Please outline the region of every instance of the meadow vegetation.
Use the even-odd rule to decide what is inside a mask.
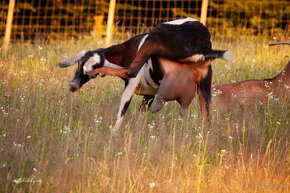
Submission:
[[[92,37],[83,37],[82,39],[45,43],[13,43],[6,54],[0,52],[0,192],[38,192],[42,193],[59,192],[162,192],[166,193],[175,192],[217,192],[289,192],[289,164],[290,104],[273,97],[262,107],[258,106],[252,110],[233,108],[233,111],[221,116],[212,108],[211,122],[204,122],[200,117],[196,98],[192,103],[187,117],[183,120],[178,117],[179,108],[177,102],[169,102],[158,114],[139,113],[138,109],[142,98],[135,95],[125,118],[122,134],[111,140],[111,130],[115,122],[121,94],[124,86],[122,80],[114,77],[97,78],[84,85],[82,89],[74,94],[68,91],[68,83],[72,79],[76,66],[65,69],[61,69],[56,65],[81,50],[103,47],[102,41],[97,41]],[[290,59],[290,48],[286,46],[267,47],[271,40],[252,37],[236,39],[213,39],[213,49],[228,49],[233,53],[234,59],[232,66],[221,60],[213,62],[214,84],[254,79],[270,78],[284,68]]]

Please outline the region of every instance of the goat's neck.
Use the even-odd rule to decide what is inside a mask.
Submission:
[[[119,44],[120,45],[116,45],[106,48],[104,51],[105,59],[111,63],[112,63],[119,66],[123,67],[122,64],[123,53],[125,52],[125,49],[123,45]]]
[[[278,74],[273,78],[273,82],[276,86],[277,85],[283,82],[284,85],[290,86],[290,61],[289,61],[286,67]]]
[[[136,55],[140,42],[144,36],[148,35],[146,34],[140,34],[120,44],[115,45],[104,49],[104,53],[106,60],[107,60],[111,63],[117,65],[121,67],[125,67],[125,68],[130,66],[132,62]]]

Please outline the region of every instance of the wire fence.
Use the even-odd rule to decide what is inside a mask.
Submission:
[[[33,0],[16,0],[12,29],[12,40],[31,40],[40,39],[45,40],[49,39],[74,37],[77,38],[86,34],[95,33],[100,38],[105,36],[110,0],[49,0],[45,1]],[[224,36],[247,35],[278,36],[282,39],[289,39],[290,29],[290,3],[286,0],[209,0],[206,24],[214,35]],[[201,13],[202,0],[116,0],[116,4],[114,22],[114,35],[120,38],[126,38],[131,35],[150,31],[153,27],[162,22],[183,17],[190,17],[199,18]],[[0,3],[0,37],[4,37],[8,8],[9,0],[3,0]]]

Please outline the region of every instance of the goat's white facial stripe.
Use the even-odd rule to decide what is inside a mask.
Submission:
[[[186,22],[191,21],[198,21],[198,20],[193,18],[187,17],[188,18],[174,20],[172,21],[164,22],[164,24],[179,25],[180,25]]]
[[[94,65],[101,62],[101,58],[99,54],[94,54],[93,56],[88,59],[85,63],[83,67],[83,71],[85,75],[86,73],[91,71],[92,69],[93,71],[93,65]]]

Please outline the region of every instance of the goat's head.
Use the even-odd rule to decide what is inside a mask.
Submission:
[[[69,85],[69,91],[74,92],[81,88],[82,86],[92,78],[95,78],[98,74],[91,76],[89,73],[91,70],[102,67],[104,64],[104,56],[101,51],[101,49],[97,49],[99,50],[92,51],[84,50],[80,52],[71,58],[59,64],[60,67],[63,68],[68,67],[74,64],[78,63],[78,66],[75,72],[74,78],[71,81]]]

